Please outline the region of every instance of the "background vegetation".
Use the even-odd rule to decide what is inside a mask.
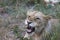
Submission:
[[[0,40],[26,40],[28,39],[23,39],[24,33],[23,34],[24,30],[23,32],[24,28],[24,19],[26,18],[26,14],[27,10],[31,9],[34,5],[35,7],[34,6],[34,10],[42,11],[45,15],[46,14],[53,16],[55,18],[59,19],[60,17],[60,5],[58,4],[53,7],[51,6],[45,7],[44,2],[43,4],[43,0],[0,0]],[[59,32],[60,28],[60,25],[57,25],[56,29],[55,27],[54,29],[52,37],[47,38],[46,40],[60,40],[60,30]],[[36,4],[38,6],[35,6]],[[32,39],[31,38],[31,40],[32,40]]]

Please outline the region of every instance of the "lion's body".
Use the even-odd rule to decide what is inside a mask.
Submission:
[[[28,26],[35,27],[35,31],[33,32],[35,32],[32,36],[33,40],[42,40],[42,39],[44,36],[44,34],[49,33],[52,31],[53,25],[55,25],[55,26],[59,23],[59,19],[55,19],[48,17],[50,16],[45,15],[41,12],[35,11],[31,11],[33,12],[27,12],[26,24],[27,26],[28,22],[33,22]]]

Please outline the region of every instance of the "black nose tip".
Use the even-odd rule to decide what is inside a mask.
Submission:
[[[33,22],[28,22],[28,24],[31,24]]]

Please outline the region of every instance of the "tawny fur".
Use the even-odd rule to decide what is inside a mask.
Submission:
[[[43,38],[44,34],[49,33],[52,31],[52,27],[54,26],[51,25],[57,25],[59,23],[59,19],[55,19],[51,18],[51,16],[46,15],[41,12],[35,11],[28,11],[27,13],[27,17],[25,21],[26,26],[28,24],[27,21],[30,22],[31,21],[33,23],[29,24],[33,26],[32,27],[34,26],[35,28],[35,32],[32,36],[33,40],[42,40],[42,36]],[[32,25],[33,24],[35,25]]]

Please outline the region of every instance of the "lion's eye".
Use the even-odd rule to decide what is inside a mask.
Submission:
[[[39,19],[41,18],[37,18],[35,19]]]
[[[29,15],[28,17],[30,17]]]

